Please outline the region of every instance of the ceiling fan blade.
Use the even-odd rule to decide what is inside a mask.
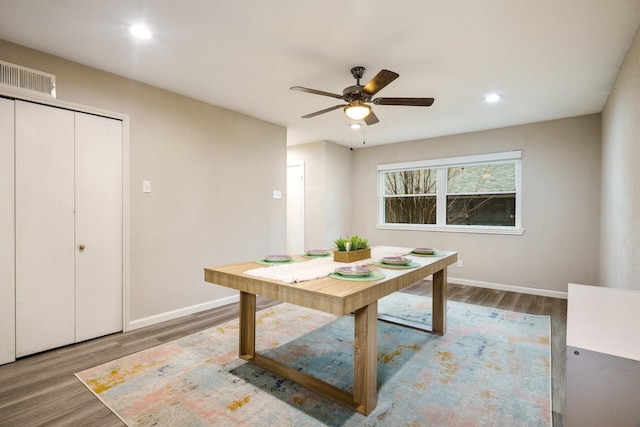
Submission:
[[[341,108],[342,108],[347,105],[345,104],[340,104],[342,105],[337,105],[312,113],[302,116],[302,118],[311,118],[328,112]]]
[[[434,102],[434,98],[390,98],[375,98],[372,102],[377,105],[385,105],[408,106],[431,106]]]
[[[323,91],[308,88],[299,86],[295,86],[290,88],[291,90],[303,92],[320,95],[331,97],[339,99],[344,99],[343,95],[340,95]]]
[[[363,91],[366,94],[371,96],[374,95],[394,80],[400,76],[395,72],[383,69],[372,79],[364,86]]]
[[[379,120],[373,111],[371,111],[364,119],[365,123],[368,125],[373,125],[379,122]]]

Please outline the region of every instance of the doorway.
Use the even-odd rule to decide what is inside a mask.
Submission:
[[[292,254],[300,254],[304,252],[304,163],[292,164],[287,166],[287,222],[287,253]]]

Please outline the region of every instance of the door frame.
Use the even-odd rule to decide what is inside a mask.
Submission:
[[[130,315],[130,267],[129,246],[130,231],[129,198],[130,178],[129,173],[130,153],[130,120],[129,115],[74,103],[60,100],[29,95],[9,88],[0,87],[0,96],[16,100],[20,100],[63,109],[101,116],[122,121],[122,245],[122,293],[123,297],[122,306],[122,322],[123,332],[129,331]]]

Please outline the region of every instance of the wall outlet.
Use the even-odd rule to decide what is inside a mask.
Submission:
[[[462,260],[458,260],[457,263],[458,268],[463,268],[464,266],[464,261]]]

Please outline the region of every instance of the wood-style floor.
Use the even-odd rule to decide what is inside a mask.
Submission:
[[[74,373],[144,349],[149,348],[216,325],[238,317],[237,303],[195,314],[130,332],[112,335],[23,358],[13,363],[0,366],[0,426],[116,426],[120,427],[125,425],[74,377]],[[555,427],[564,426],[565,376],[566,300],[539,296],[449,284],[448,295],[450,300],[527,313],[551,316],[552,362],[553,423]],[[405,292],[431,296],[431,282],[420,281],[405,290]],[[278,303],[264,298],[258,298],[258,308],[262,309]]]

